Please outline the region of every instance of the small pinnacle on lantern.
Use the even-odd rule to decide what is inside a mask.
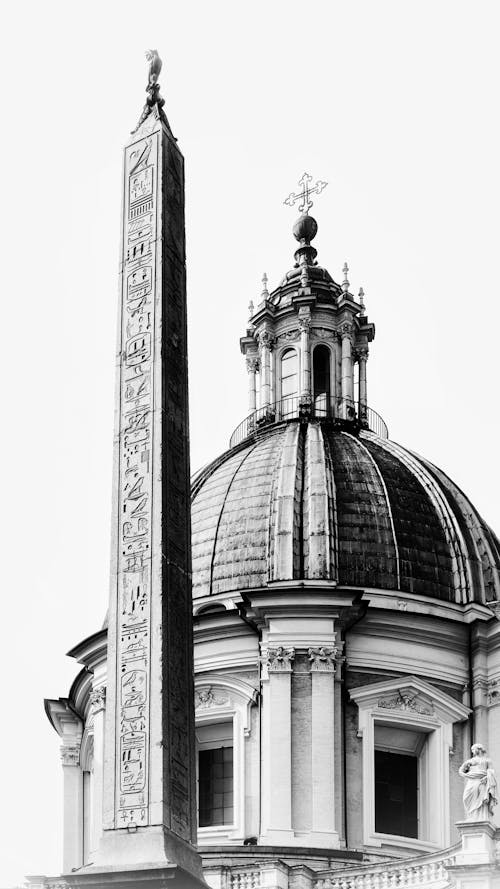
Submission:
[[[248,307],[249,314],[249,318],[250,320],[253,316],[254,312],[254,304],[252,300],[250,300]]]
[[[360,287],[358,297],[362,310],[362,314],[364,314],[365,307],[364,300],[364,291],[363,287]]]
[[[262,295],[265,299],[269,297],[268,287],[267,286],[268,282],[268,278],[266,273],[264,272],[262,279],[263,290],[262,291]]]
[[[342,289],[344,293],[348,293],[349,289],[349,285],[350,283],[348,279],[348,275],[349,269],[347,262],[345,262],[342,270],[344,274],[344,279],[342,285]]]

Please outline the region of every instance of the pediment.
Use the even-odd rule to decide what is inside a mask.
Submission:
[[[432,719],[445,723],[451,723],[466,720],[471,710],[442,690],[416,676],[410,675],[363,686],[350,690],[350,697],[361,710],[370,710],[380,716],[384,715],[388,718],[395,717],[399,718]]]

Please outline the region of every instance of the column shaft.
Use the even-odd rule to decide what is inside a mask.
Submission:
[[[353,406],[353,378],[352,355],[352,349],[350,332],[345,333],[343,330],[342,335],[342,388],[343,414],[344,418],[349,418],[349,408]]]
[[[310,338],[309,334],[310,320],[307,318],[300,320],[301,336],[300,346],[301,352],[301,382],[300,393],[302,399],[309,399],[311,395],[311,382],[310,359]]]
[[[359,357],[359,415],[363,420],[366,416],[367,408],[367,356],[362,353]]]
[[[76,756],[75,761],[70,763],[71,755],[63,752],[63,791],[64,795],[63,812],[64,829],[63,834],[63,872],[68,872],[83,865],[83,774]]]

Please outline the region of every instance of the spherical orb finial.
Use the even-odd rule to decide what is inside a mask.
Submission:
[[[296,240],[303,244],[308,244],[313,240],[317,233],[318,227],[316,220],[311,215],[304,214],[296,221],[293,227],[293,233]]]

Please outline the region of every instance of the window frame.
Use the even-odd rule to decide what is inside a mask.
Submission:
[[[245,741],[251,731],[251,709],[258,696],[258,690],[245,681],[212,673],[196,677],[195,684],[195,727],[232,721],[233,734],[233,824],[198,826],[198,844],[202,846],[223,843],[242,843],[246,836],[245,827]],[[197,775],[197,822],[199,809]],[[196,760],[198,772],[198,741],[196,747]]]
[[[358,737],[362,739],[363,829],[363,841],[365,845],[379,848],[384,845],[430,851],[450,845],[449,758],[452,747],[453,724],[467,719],[471,710],[435,687],[415,676],[406,676],[400,678],[351,689],[350,697],[358,706]],[[379,833],[375,829],[375,729],[376,725],[413,730],[427,735],[419,757],[419,789],[418,794],[419,838]],[[396,703],[400,695],[408,695],[414,706],[406,708]],[[432,804],[429,790],[432,786]]]

